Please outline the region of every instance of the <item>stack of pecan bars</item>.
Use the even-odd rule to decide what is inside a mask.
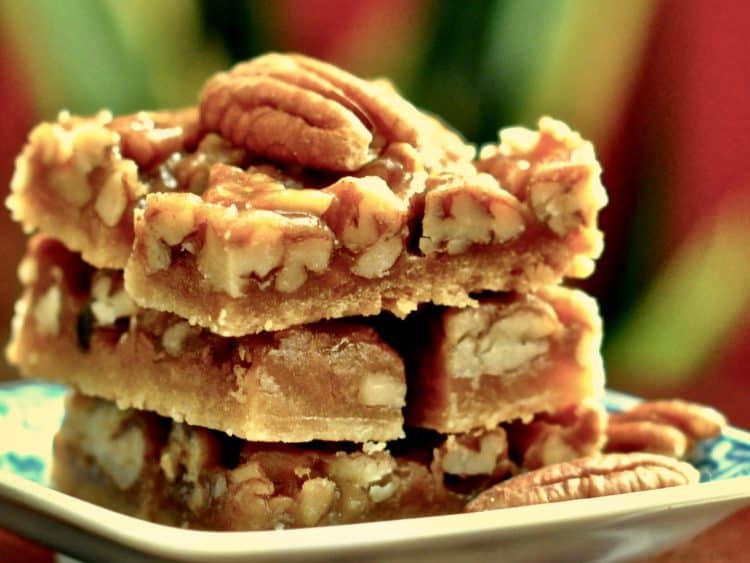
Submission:
[[[113,117],[107,112],[84,118],[64,114],[35,128],[18,160],[8,207],[32,237],[18,272],[25,291],[17,306],[8,358],[27,376],[62,382],[76,389],[55,442],[54,483],[66,492],[155,521],[200,528],[257,529],[331,524],[461,511],[480,492],[514,474],[602,452],[607,418],[600,404],[604,380],[599,348],[602,328],[593,299],[559,285],[563,279],[589,276],[603,245],[596,214],[607,203],[592,145],[558,121],[543,117],[536,131],[517,127],[501,131],[499,142],[477,151],[434,118],[414,108],[383,81],[367,81],[303,56],[271,54],[244,63],[207,81],[196,108]]]

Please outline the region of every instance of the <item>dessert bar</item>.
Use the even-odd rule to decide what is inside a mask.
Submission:
[[[444,433],[465,432],[477,427],[492,428],[503,422],[519,418],[526,420],[538,412],[552,412],[587,399],[601,400],[604,390],[604,371],[599,350],[602,336],[601,322],[595,301],[580,291],[558,287],[549,287],[535,293],[498,295],[482,298],[477,308],[445,309],[436,314],[406,321],[404,330],[411,335],[408,345],[398,344],[404,351],[407,361],[408,392],[405,418],[409,425],[431,428]]]
[[[479,150],[439,120],[409,103],[385,80],[365,80],[304,55],[270,53],[209,77],[194,107],[113,117],[107,110],[85,118],[62,111],[54,122],[37,125],[18,158],[6,205],[31,238],[18,272],[22,287],[5,356],[24,375],[70,385],[65,418],[54,442],[53,484],[60,490],[113,509],[163,524],[206,530],[261,530],[331,525],[453,513],[489,506],[494,487],[527,472],[558,473],[560,464],[595,463],[606,446],[608,418],[602,406],[601,322],[594,300],[561,284],[567,279],[590,276],[604,244],[596,220],[607,199],[593,145],[563,123],[543,116],[535,128],[509,127]],[[674,406],[658,406],[636,416],[673,416]]]
[[[117,401],[120,406],[152,410],[174,419],[218,429],[252,440],[298,442],[315,439],[356,441],[389,440],[401,437],[407,390],[401,353],[408,359],[409,383],[407,423],[449,433],[496,427],[499,423],[552,411],[598,396],[604,385],[599,350],[600,328],[595,306],[582,293],[566,289],[551,289],[535,294],[482,297],[478,308],[460,310],[429,307],[414,320],[373,323],[385,340],[370,326],[350,321],[331,321],[243,337],[220,337],[170,314],[137,307],[123,290],[120,271],[94,269],[53,239],[39,235],[32,240],[19,270],[26,291],[19,302],[8,357],[28,377],[41,377],[70,384],[86,393]]]
[[[252,530],[336,524],[460,512],[468,499],[504,478],[538,465],[524,462],[523,448],[547,452],[549,460],[567,461],[601,451],[605,421],[599,406],[581,404],[565,409],[555,422],[536,418],[531,424],[546,424],[546,434],[520,423],[462,435],[414,435],[390,446],[372,442],[359,446],[345,443],[317,442],[297,445],[250,442],[134,409],[121,410],[112,402],[74,394],[68,400],[64,422],[55,439],[52,477],[55,487],[100,505],[157,522],[191,528],[225,530]]]
[[[331,443],[292,445],[246,442],[222,434],[131,409],[122,411],[111,402],[76,395],[69,400],[64,423],[55,440],[52,481],[58,489],[99,504],[157,522],[185,527],[224,530],[251,530],[337,524],[436,514],[459,511],[463,504],[462,498],[444,488],[438,474],[432,473],[427,465],[404,458],[395,458],[381,445],[370,444],[363,447]]]
[[[500,132],[500,143],[485,146],[474,160],[474,149],[437,121],[416,109],[383,83],[363,81],[323,63],[293,55],[268,55],[238,66],[207,81],[198,110],[138,114],[113,119],[106,112],[87,119],[62,115],[56,123],[38,125],[18,161],[8,206],[27,230],[38,229],[53,234],[95,266],[125,269],[126,288],[139,305],[175,313],[220,335],[235,336],[285,328],[328,318],[376,314],[385,309],[402,318],[424,301],[453,306],[475,305],[471,291],[525,291],[590,274],[603,243],[595,220],[606,199],[593,146],[560,122],[543,117],[537,131],[514,127]]]
[[[33,238],[19,269],[25,290],[16,307],[13,337],[6,354],[26,377],[39,377],[71,385],[86,393],[117,401],[121,406],[148,409],[172,418],[217,429],[253,440],[297,442],[315,439],[363,441],[395,439],[403,435],[402,407],[405,401],[406,387],[402,360],[371,328],[355,322],[337,321],[298,327],[279,332],[235,338],[216,336],[173,315],[137,308],[122,289],[122,272],[113,270],[95,270],[52,238],[40,236]]]

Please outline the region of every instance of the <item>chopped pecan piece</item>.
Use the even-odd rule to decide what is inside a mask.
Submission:
[[[463,253],[473,244],[498,244],[506,242],[521,234],[525,228],[523,213],[520,202],[510,193],[500,188],[495,179],[486,174],[480,174],[470,178],[464,176],[446,175],[433,179],[429,185],[425,200],[424,217],[422,227],[422,236],[419,243],[420,250],[426,254],[443,251],[453,254]]]
[[[515,421],[507,427],[514,458],[525,469],[534,469],[547,465],[600,453],[606,440],[607,415],[602,405],[597,401],[586,401],[551,413],[538,413],[531,422]]]
[[[55,440],[55,449],[61,447],[63,442],[71,444],[98,466],[98,472],[104,472],[118,490],[127,490],[137,485],[138,480],[153,473],[153,468],[148,466],[155,461],[156,451],[161,445],[161,426],[156,416],[149,413],[137,413],[131,410],[120,410],[111,403],[88,398],[81,395],[72,395],[66,402],[66,418]]]
[[[435,457],[441,470],[445,473],[464,477],[478,475],[484,475],[496,478],[502,477],[510,473],[514,466],[509,457],[507,435],[503,428],[499,427],[491,430],[476,430],[462,434],[450,434],[435,452]]]
[[[377,177],[358,178],[346,177],[324,190],[335,196],[335,200],[325,214],[324,219],[336,235],[339,242],[347,249],[358,255],[351,269],[353,273],[365,278],[381,277],[387,274],[404,249],[404,240],[407,233],[406,228],[407,204],[393,194],[384,181]]]
[[[164,112],[150,112],[142,111],[135,114],[117,117],[112,120],[108,128],[119,134],[121,151],[124,157],[134,160],[140,169],[148,169],[159,163],[164,162],[169,156],[184,150],[199,139],[200,134],[198,120],[194,107],[178,113]]]

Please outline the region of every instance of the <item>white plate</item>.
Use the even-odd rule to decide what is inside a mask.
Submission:
[[[750,433],[730,428],[721,438],[703,446],[694,461],[702,473],[703,482],[695,485],[601,498],[476,513],[310,529],[254,532],[199,532],[166,527],[131,518],[65,495],[46,487],[52,437],[62,417],[64,387],[46,384],[0,384],[0,525],[82,560],[138,560],[171,559],[185,561],[320,561],[349,559],[359,561],[486,561],[500,558],[504,561],[618,561],[654,553],[686,540],[750,502]],[[636,400],[610,391],[606,403],[617,411]]]

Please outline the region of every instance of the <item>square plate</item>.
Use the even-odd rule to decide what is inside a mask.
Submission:
[[[65,387],[43,383],[24,382],[0,385],[0,525],[58,550],[84,560],[111,560],[250,561],[321,561],[344,558],[360,561],[483,561],[499,556],[505,561],[617,561],[658,552],[691,537],[750,502],[750,434],[730,427],[722,437],[702,445],[692,462],[701,470],[702,480],[700,484],[622,495],[476,513],[307,529],[249,532],[203,532],[167,527],[121,515],[48,488],[52,438],[63,416]],[[622,411],[638,399],[610,391],[606,395],[607,408]]]

